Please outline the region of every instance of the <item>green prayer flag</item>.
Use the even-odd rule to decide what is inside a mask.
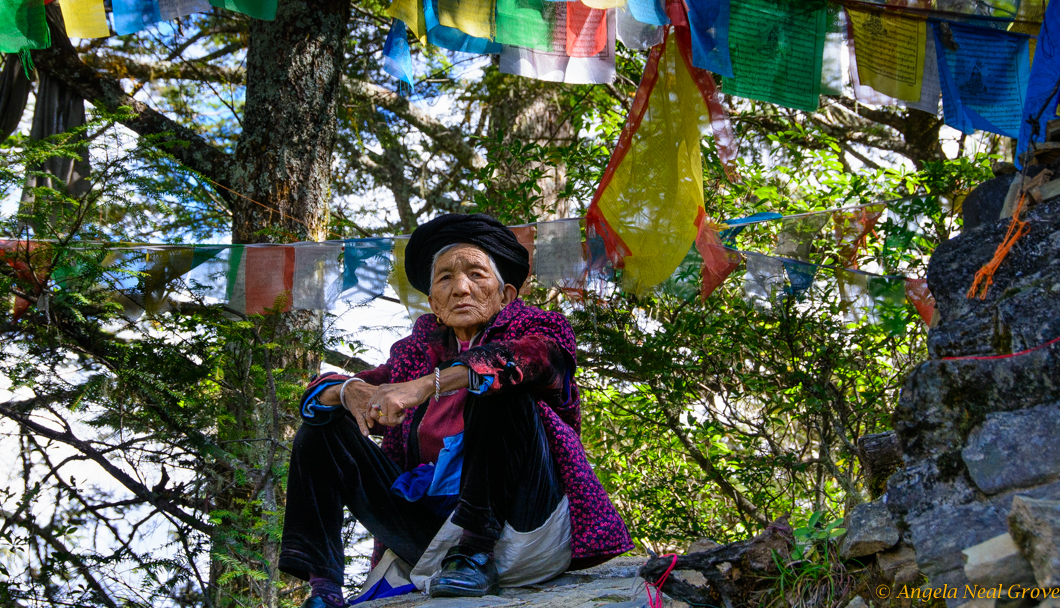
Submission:
[[[555,12],[554,8],[557,3],[546,0],[496,0],[496,42],[504,44],[548,52],[552,50],[552,36],[555,20]],[[560,7],[566,8],[561,2]]]
[[[741,0],[731,4],[729,31],[730,54],[734,76],[723,80],[723,89],[725,93],[807,111],[817,110],[821,86],[822,57],[828,22],[828,12],[825,2],[796,2],[788,0]]]
[[[277,7],[277,0],[210,0],[210,4],[215,7],[223,8],[244,14],[254,18],[271,21],[275,19]]]
[[[22,53],[23,51],[45,49],[51,46],[49,29],[46,22],[44,0],[0,0],[0,53]]]

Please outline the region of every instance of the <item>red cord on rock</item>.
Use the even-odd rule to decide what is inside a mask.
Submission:
[[[662,587],[674,568],[678,558],[677,554],[672,554],[673,559],[670,565],[655,583],[645,582],[645,589],[647,596],[649,608],[663,608],[662,597]],[[655,596],[652,595],[652,588],[655,588]]]

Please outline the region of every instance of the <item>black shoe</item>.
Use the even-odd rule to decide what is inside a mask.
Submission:
[[[442,561],[440,571],[431,579],[429,589],[430,597],[480,597],[486,595],[495,595],[499,593],[499,578],[493,554],[466,547],[456,546],[449,549]]]
[[[320,597],[313,596],[306,599],[303,603],[300,608],[329,608],[328,604]]]

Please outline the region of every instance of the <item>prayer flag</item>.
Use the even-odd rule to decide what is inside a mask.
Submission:
[[[488,38],[472,36],[456,28],[446,26],[441,24],[439,18],[439,0],[423,0],[424,19],[427,30],[427,38],[428,42],[442,48],[454,51],[476,54],[496,54],[501,52],[501,45]]]
[[[194,295],[203,299],[210,303],[225,301],[228,290],[228,275],[230,248],[222,246],[195,245],[193,250],[192,267],[185,279],[185,284]]]
[[[391,76],[408,85],[410,90],[413,85],[412,75],[413,69],[411,58],[411,51],[407,38],[406,24],[400,20],[395,19],[392,24],[383,48],[384,70]]]
[[[599,53],[588,57],[569,56],[566,49],[569,43],[567,20],[568,9],[563,2],[550,3],[555,18],[554,31],[556,36],[552,43],[552,51],[541,51],[530,48],[508,45],[503,45],[500,56],[499,72],[554,82],[563,82],[569,84],[603,84],[613,82],[616,73],[615,64],[616,9],[596,12],[606,14],[606,41]]]
[[[818,266],[816,265],[794,260],[783,260],[785,272],[788,279],[789,285],[785,287],[785,294],[794,296],[797,300],[801,297],[803,293],[811,287],[815,278]]]
[[[275,19],[277,8],[277,0],[210,0],[210,4],[215,7],[223,8],[247,15],[254,18],[270,21]]]
[[[427,296],[410,285],[405,268],[405,251],[409,241],[409,236],[402,236],[394,239],[394,247],[393,251],[394,263],[388,280],[397,295],[399,300],[406,308],[410,317],[414,322],[419,316],[431,312]]]
[[[375,238],[345,241],[343,256],[343,274],[341,288],[335,293],[329,293],[327,300],[331,301],[337,298],[349,302],[355,306],[364,304],[382,295],[385,290],[391,266],[391,253],[394,248],[394,238]]]
[[[722,224],[726,228],[719,233],[719,238],[727,245],[731,246],[735,243],[735,239],[748,225],[761,222],[777,219],[781,219],[784,215],[774,212],[759,212],[752,215],[741,218],[731,219],[725,220]]]
[[[857,254],[866,237],[870,233],[885,210],[883,204],[850,211],[838,211],[833,214],[835,238],[839,249],[839,263],[849,268],[857,268]]]
[[[1033,142],[1041,142],[1045,140],[1047,122],[1058,117],[1057,107],[1060,100],[1060,91],[1056,86],[1060,79],[1060,1],[1052,3],[1046,10],[1031,69],[1026,97],[1022,112],[1016,156],[1017,166],[1022,167],[1023,155]]]
[[[783,261],[774,257],[748,252],[745,257],[746,265],[746,271],[744,279],[745,298],[756,306],[767,309],[776,301],[779,295],[784,293],[784,286],[786,273]]]
[[[67,36],[73,38],[95,38],[106,37],[110,34],[103,0],[63,0],[60,5]]]
[[[566,3],[567,10],[566,17],[566,54],[571,57],[592,57],[602,52],[608,43],[609,30],[608,11],[590,8],[578,1]]]
[[[172,285],[191,270],[194,259],[194,249],[190,247],[179,247],[154,250],[147,250],[145,257],[145,266],[140,277],[139,289],[143,297],[143,308],[150,315],[156,315],[168,310],[170,297],[173,292]]]
[[[163,21],[170,21],[197,13],[209,12],[210,8],[210,3],[206,0],[159,0],[159,9]]]
[[[730,55],[728,34],[730,15],[730,0],[687,0],[683,3],[687,10],[688,21],[691,32],[692,62],[695,66],[730,78],[734,77]]]
[[[616,32],[617,40],[631,50],[647,50],[663,41],[666,32],[662,26],[642,23],[633,14],[630,9],[632,4],[616,9]]]
[[[843,96],[845,81],[845,75],[848,67],[847,32],[847,28],[844,9],[839,5],[828,4],[828,26],[822,53],[822,66],[821,95],[832,96]]]
[[[0,240],[0,263],[6,264],[14,270],[18,287],[25,293],[40,294],[49,274],[49,255],[46,247],[42,247],[40,243],[34,241],[18,240]],[[11,319],[16,320],[33,304],[28,300],[16,295]]]
[[[163,20],[157,0],[112,0],[112,12],[115,30],[118,35],[126,35],[138,32],[150,26]]]
[[[626,5],[626,0],[580,0],[585,6],[596,9],[606,9],[622,7]]]
[[[808,259],[813,240],[830,218],[827,213],[814,213],[807,215],[793,217],[782,222],[776,245],[773,251],[775,255],[804,261]]]
[[[387,14],[396,20],[403,22],[406,26],[422,44],[427,44],[427,26],[425,18],[423,0],[394,0],[387,10]]]
[[[583,275],[585,270],[580,224],[579,220],[560,220],[556,221],[538,223],[537,230],[535,263],[536,263],[535,273],[539,284],[544,287],[575,287]]]
[[[672,35],[661,45],[653,48],[625,126],[587,214],[590,237],[602,236],[609,257],[616,268],[623,268],[622,283],[627,290],[641,294],[667,279],[682,261],[694,242],[697,232],[696,221],[703,204],[703,177],[700,138],[709,116],[698,88],[680,55],[676,38]]]
[[[628,0],[626,7],[630,14],[638,21],[643,24],[660,26],[669,24],[670,21],[666,14],[664,6],[665,3],[660,0]]]
[[[235,245],[229,249],[228,260],[228,267],[226,275],[226,284],[225,299],[230,307],[243,313],[246,309],[245,278],[245,245]]]
[[[696,249],[702,258],[700,295],[704,300],[714,292],[739,265],[741,258],[739,254],[723,246],[714,227],[705,219],[701,222],[695,242]]]
[[[893,98],[914,102],[920,101],[924,73],[927,24],[925,20],[890,11],[867,11],[848,9],[847,13],[851,23],[858,75],[861,83]]]
[[[553,51],[553,33],[557,20],[556,13],[558,9],[563,9],[563,6],[546,0],[496,0],[496,42],[541,51]]]
[[[343,251],[343,243],[331,242],[321,243],[299,243],[294,245],[294,267],[292,289],[292,310],[326,310],[330,302],[327,298],[328,287],[340,279],[340,255]]]
[[[729,46],[733,77],[724,79],[723,90],[729,94],[808,111],[817,110],[820,91],[823,46],[827,29],[827,8],[824,2],[797,2],[793,0],[741,0],[730,5]]]
[[[265,314],[267,309],[279,312],[289,312],[292,307],[292,294],[295,259],[295,250],[293,246],[259,245],[245,247],[245,314]]]
[[[495,38],[494,19],[494,1],[488,0],[437,0],[438,14],[438,21],[441,26],[456,29],[470,36],[492,40]]]
[[[926,279],[906,279],[905,284],[905,292],[908,299],[914,306],[920,315],[925,325],[930,328],[932,325],[936,309],[936,302],[929,289]]]
[[[969,26],[957,23],[932,22],[938,58],[938,66],[943,96],[943,107],[946,124],[968,134],[978,129],[1014,138],[1018,137],[1029,78],[1029,41],[1026,36],[993,29]]]
[[[44,0],[0,0],[0,54],[7,53],[22,53],[23,51],[45,49],[51,46],[50,33],[46,22]],[[33,68],[26,64],[24,58],[24,68],[27,73]]]

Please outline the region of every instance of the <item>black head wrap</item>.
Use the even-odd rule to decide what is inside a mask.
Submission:
[[[411,286],[424,293],[428,293],[431,285],[431,274],[434,255],[445,246],[460,243],[472,244],[479,247],[492,256],[505,283],[521,288],[530,271],[529,253],[512,231],[495,219],[483,214],[447,214],[438,217],[420,226],[413,231],[405,252],[405,270]]]

